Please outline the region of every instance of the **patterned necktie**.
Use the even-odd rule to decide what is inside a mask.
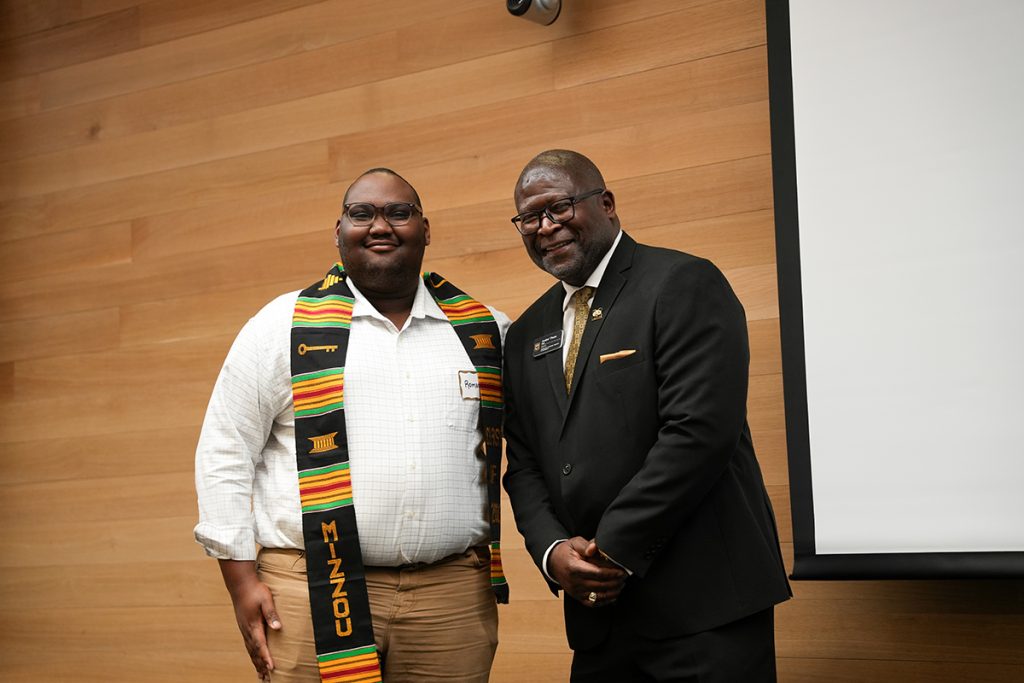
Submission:
[[[573,336],[567,354],[564,368],[566,392],[569,393],[574,375],[574,370],[580,346],[581,339],[590,312],[589,300],[596,289],[593,287],[582,287],[573,294],[572,303],[574,310]]]

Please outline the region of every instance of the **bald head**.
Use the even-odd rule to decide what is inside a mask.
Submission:
[[[416,190],[406,179],[390,168],[382,167],[377,167],[365,171],[356,178],[346,191],[343,200],[343,204],[347,204],[349,196],[353,186],[361,179],[368,175],[375,174],[382,174],[391,176],[398,179],[408,186],[412,193],[416,204],[422,209],[423,205],[421,200]]]
[[[604,179],[599,169],[589,158],[575,151],[559,149],[553,149],[542,152],[529,161],[521,173],[517,182],[516,195],[534,171],[554,171],[566,176],[578,188],[602,188],[606,187]]]
[[[572,286],[582,286],[612,245],[620,229],[613,193],[606,188],[604,179],[594,162],[578,152],[557,149],[543,152],[529,161],[520,175],[515,190],[515,202],[520,220],[524,214],[531,217],[531,224],[522,238],[528,254],[537,266]],[[552,213],[552,206],[559,207]]]

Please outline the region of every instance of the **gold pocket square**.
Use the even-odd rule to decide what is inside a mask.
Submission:
[[[620,359],[637,353],[635,349],[625,349],[616,352],[600,355],[599,360],[601,364],[605,363],[606,361]]]

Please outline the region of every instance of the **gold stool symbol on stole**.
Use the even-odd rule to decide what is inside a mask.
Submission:
[[[329,434],[313,437],[309,437],[309,440],[313,442],[313,447],[310,451],[310,454],[315,454],[327,452],[338,448],[334,439],[338,432],[334,432]]]

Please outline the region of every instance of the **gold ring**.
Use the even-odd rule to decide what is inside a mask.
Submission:
[[[597,599],[597,595],[596,592],[590,592],[588,596],[587,597],[588,601],[592,603],[596,603]]]

